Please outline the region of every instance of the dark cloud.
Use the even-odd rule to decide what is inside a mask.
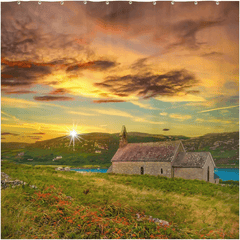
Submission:
[[[104,99],[106,100],[93,100],[93,103],[113,103],[126,102],[124,100],[120,100],[108,99],[110,100]]]
[[[42,138],[42,136],[26,136],[28,137],[35,140],[38,140]]]
[[[50,92],[49,94],[56,95],[63,95],[67,93],[69,93],[69,91],[63,88],[60,88],[56,89]]]
[[[6,94],[26,94],[37,93],[35,91],[25,90],[19,90],[17,91],[5,91]]]
[[[34,133],[32,134],[40,135],[44,135],[46,133],[40,132],[38,133]]]
[[[141,58],[131,65],[131,69],[135,71],[149,71],[151,70],[151,66],[148,64],[147,63],[148,58]]]
[[[13,3],[3,3],[2,8],[1,35],[2,77],[1,85],[6,88],[1,89],[7,93],[7,89],[10,95],[12,90],[14,92],[19,90],[18,86],[30,87],[43,79],[47,75],[60,68],[66,69],[68,66],[77,62],[73,57],[68,58],[68,57],[57,59],[61,56],[67,56],[66,52],[82,53],[86,54],[88,48],[76,42],[76,35],[70,34],[66,34],[65,31],[58,31],[55,24],[51,25],[48,19],[41,19],[42,15],[46,13],[47,14],[48,9],[43,10],[45,7],[35,10],[35,3],[24,4],[16,7]],[[49,62],[45,62],[46,56],[49,60]],[[25,13],[19,15],[19,11]],[[52,2],[50,6],[55,6]],[[20,59],[22,61],[16,61],[16,59]]]
[[[196,36],[200,31],[211,28],[225,24],[229,18],[233,21],[231,17],[232,13],[237,17],[238,4],[228,3],[224,3],[216,9],[216,5],[208,2],[202,4],[197,7],[189,3],[178,3],[178,6],[174,6],[174,8],[167,2],[159,2],[156,6],[146,3],[135,3],[131,6],[126,2],[112,2],[112,4],[108,6],[107,10],[103,3],[96,3],[87,5],[87,14],[92,18],[96,20],[99,26],[104,29],[110,30],[112,34],[117,34],[122,35],[123,30],[128,32],[124,37],[127,39],[135,38],[142,35],[149,35],[147,41],[153,41],[161,45],[161,47],[166,47],[165,52],[172,51],[177,47],[183,47],[196,50],[207,42],[199,42]],[[175,17],[173,22],[171,17],[174,11]],[[212,10],[215,14],[208,14]],[[185,16],[183,19],[182,17],[185,12]],[[169,39],[165,38],[169,35]],[[172,42],[168,41],[172,38]]]
[[[163,130],[163,131],[167,131],[171,130],[166,128],[164,129]]]
[[[33,59],[38,60],[42,59],[41,49],[47,49],[52,50],[56,49],[60,51],[64,50],[81,51],[86,48],[77,43],[74,36],[62,33],[56,32],[52,29],[48,28],[47,24],[42,22],[35,16],[34,21],[29,12],[31,8],[26,7],[26,14],[23,18],[17,15],[18,10],[10,3],[6,3],[2,5],[2,9],[1,36],[1,46],[2,56],[7,57],[13,56],[13,55],[23,59],[29,58]],[[7,16],[5,15],[8,13],[3,10],[7,8],[10,8]],[[15,15],[15,18],[12,18],[8,15]],[[29,2],[29,7],[31,4]]]
[[[212,51],[214,52],[206,53],[205,53],[200,56],[205,57],[220,57],[224,55],[223,53]]]
[[[4,58],[2,58],[2,64],[1,83],[2,86],[8,86],[12,87],[17,86],[30,86],[38,81],[36,80],[43,77],[45,77],[44,76],[52,73],[51,68],[48,66],[44,66],[40,64],[33,63],[26,61],[11,61],[7,60]]]
[[[1,135],[5,135],[18,136],[20,134],[16,134],[8,132],[2,132]]]
[[[70,72],[71,71],[76,71],[90,69],[90,70],[103,71],[116,66],[117,64],[116,62],[105,60],[96,60],[98,61],[94,61],[83,63],[79,63],[68,67],[66,71]]]
[[[185,93],[190,88],[196,85],[198,82],[194,75],[185,70],[181,70],[177,71],[171,71],[164,74],[160,74],[146,73],[142,75],[127,75],[120,77],[114,77],[114,76],[106,78],[104,82],[95,84],[96,86],[101,87],[117,95],[121,94],[129,96],[134,95],[141,97],[145,99],[153,97],[162,96],[172,96],[176,95],[180,93]]]
[[[175,36],[176,41],[168,46],[167,48],[169,49],[177,47],[182,46],[192,49],[199,49],[202,44],[207,44],[204,42],[198,42],[196,36],[198,32],[203,30],[207,28],[218,26],[222,25],[224,21],[222,20],[211,20],[213,21],[205,20],[195,20],[197,21],[189,20],[184,20],[180,22],[179,22],[171,27],[172,32]]]
[[[70,101],[75,99],[71,97],[61,96],[51,96],[45,95],[47,96],[36,96],[33,98],[37,101]]]
[[[95,2],[91,4],[91,3],[86,6],[86,12],[91,18],[95,18],[100,19],[105,23],[112,24],[123,24],[127,22],[130,19],[136,18],[137,16],[141,16],[142,9],[139,9],[139,4],[137,4],[133,7],[130,6],[128,2],[110,2],[113,4],[109,4],[108,9],[108,11],[106,11],[106,6],[104,2]]]
[[[198,90],[190,90],[186,91],[186,94],[199,94],[201,92]]]

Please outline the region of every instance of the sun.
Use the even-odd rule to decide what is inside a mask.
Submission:
[[[77,136],[77,132],[73,129],[74,130],[70,131],[70,135],[73,139],[74,138]]]
[[[66,127],[66,129],[65,129],[67,133],[68,134],[61,138],[70,138],[69,147],[70,147],[72,143],[73,146],[73,151],[75,151],[75,143],[76,139],[80,142],[84,140],[81,136],[81,131],[79,134],[75,129],[79,128],[78,127],[78,126],[73,124],[72,128]]]
[[[70,146],[72,142],[73,146],[73,150],[75,151],[75,139],[78,139],[76,140],[81,141],[82,137],[80,137],[78,133],[77,134],[76,130],[72,129],[72,132],[71,130],[69,136],[71,137],[69,145]]]

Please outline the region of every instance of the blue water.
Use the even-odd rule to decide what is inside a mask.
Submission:
[[[108,169],[71,169],[72,171],[87,172],[102,173],[106,173]]]
[[[239,170],[238,168],[234,169],[230,168],[215,168],[214,172],[219,176],[219,178],[223,180],[223,181],[230,180],[239,181]],[[106,173],[107,171],[107,169],[71,169],[72,171],[87,172],[102,173]]]
[[[218,175],[221,180],[225,181],[230,180],[239,181],[239,169],[237,168],[215,168],[214,172]]]

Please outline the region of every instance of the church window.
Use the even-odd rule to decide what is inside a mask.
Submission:
[[[161,167],[161,174],[163,174],[163,169]]]
[[[210,174],[209,167],[208,165],[207,174],[207,182],[209,182],[209,176]]]
[[[141,167],[141,175],[144,175],[144,169],[145,168]]]

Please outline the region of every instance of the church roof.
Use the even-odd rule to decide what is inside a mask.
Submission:
[[[150,161],[167,162],[171,162],[174,158],[176,154],[177,150],[181,143],[181,141],[169,141],[167,142],[158,142],[136,143],[129,143],[125,146],[121,148],[119,148],[113,157],[111,161],[114,162],[132,162],[139,161],[146,162]]]
[[[211,154],[208,152],[179,152],[173,163],[173,167],[183,167],[198,168],[202,168],[204,165],[208,157],[212,158],[211,157]]]

